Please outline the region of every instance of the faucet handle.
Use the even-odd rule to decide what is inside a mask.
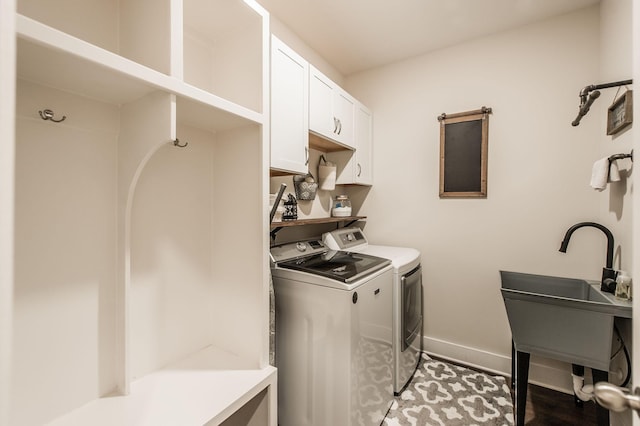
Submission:
[[[616,284],[617,271],[611,268],[606,268],[606,267],[602,269],[601,291],[608,292],[608,293],[615,294],[616,287],[617,283]]]

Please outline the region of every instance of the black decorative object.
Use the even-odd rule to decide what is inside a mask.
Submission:
[[[285,209],[282,216],[282,221],[288,221],[297,220],[298,216],[297,211],[297,200],[293,195],[289,193],[288,198],[283,204]]]

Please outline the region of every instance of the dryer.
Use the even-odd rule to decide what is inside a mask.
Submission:
[[[276,365],[278,369],[278,416],[280,426],[316,426],[320,425],[377,426],[381,424],[393,401],[392,308],[393,269],[389,260],[362,253],[351,253],[329,250],[319,239],[271,246],[272,273],[276,303]]]
[[[375,245],[370,245],[361,228],[353,227],[347,227],[323,234],[322,239],[326,246],[331,249],[367,254],[384,258],[391,260],[393,268],[393,354],[394,376],[394,392],[397,396],[410,381],[417,368],[421,357],[422,347],[423,315],[423,301],[421,255],[419,251],[412,248]]]

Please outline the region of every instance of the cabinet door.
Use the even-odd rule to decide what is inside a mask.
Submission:
[[[272,37],[271,68],[271,168],[296,173],[307,173],[309,115],[308,111],[309,75],[309,64],[304,59],[275,37]]]
[[[309,130],[321,136],[339,143],[350,149],[354,149],[354,116],[355,100],[346,92],[310,64],[309,109]]]
[[[309,130],[328,138],[333,139],[338,127],[333,112],[333,99],[334,83],[312,66],[310,64],[309,97]]]
[[[373,164],[372,133],[372,113],[364,106],[357,103],[355,118],[355,130],[356,150],[355,154],[356,160],[354,175],[355,182],[360,184],[373,185],[373,177],[372,168]]]
[[[372,113],[363,105],[354,100],[355,117],[354,118],[354,139],[355,151],[346,150],[331,152],[326,154],[326,158],[337,165],[337,169],[336,184],[349,184],[372,185],[373,181],[372,117]]]
[[[334,134],[334,138],[339,142],[350,147],[355,147],[354,136],[354,122],[355,100],[348,94],[339,88],[334,89],[333,104],[333,112],[334,116],[337,121],[337,130]]]

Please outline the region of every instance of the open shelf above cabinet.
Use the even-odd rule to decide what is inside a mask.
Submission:
[[[326,139],[311,132],[307,135],[309,136],[308,143],[309,148],[320,152],[327,153],[340,152],[349,157],[354,152],[353,149],[339,144],[333,141]],[[297,174],[292,172],[271,168],[270,171],[270,177],[287,176]]]
[[[310,132],[309,135],[309,148],[324,152],[350,151],[354,149],[337,143],[322,137]]]

